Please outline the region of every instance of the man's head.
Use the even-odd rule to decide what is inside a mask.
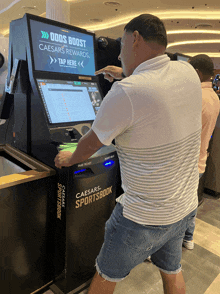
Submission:
[[[189,63],[193,66],[199,76],[201,82],[204,82],[209,81],[214,74],[214,65],[212,60],[208,55],[204,54],[199,54],[189,59]]]
[[[131,75],[137,66],[141,63],[164,53],[167,45],[167,37],[165,28],[163,23],[158,17],[148,14],[143,14],[133,19],[126,25],[124,29],[124,33],[121,42],[121,52],[119,56],[119,60],[121,60],[123,71],[126,76]]]

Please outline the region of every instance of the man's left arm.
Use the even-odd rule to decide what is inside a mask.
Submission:
[[[63,166],[70,166],[84,161],[94,154],[94,153],[104,145],[110,145],[113,139],[123,132],[128,128],[131,123],[133,115],[132,114],[132,106],[130,100],[125,93],[121,87],[115,83],[104,99],[98,112],[95,120],[90,131],[80,139],[76,150],[73,154],[67,151],[62,151],[56,156],[55,161],[55,166],[59,168]]]
[[[103,145],[98,138],[94,131],[92,129],[87,133],[80,139],[76,149],[74,153],[72,153],[68,151],[63,151],[59,152],[54,161],[55,161],[55,166],[59,168],[63,167],[61,166],[67,166],[65,167],[71,166],[84,161],[88,159],[90,157],[103,146]]]

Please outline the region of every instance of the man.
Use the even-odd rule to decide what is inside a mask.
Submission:
[[[104,100],[90,131],[79,141],[78,149],[72,154],[60,152],[55,159],[56,167],[69,166],[82,161],[90,156],[103,145],[110,145],[114,138],[119,158],[122,182],[122,187],[125,193],[121,196],[110,218],[106,223],[105,240],[96,261],[96,273],[89,289],[89,294],[112,294],[117,282],[125,278],[135,266],[141,263],[149,256],[154,264],[160,269],[165,294],[185,294],[185,284],[181,270],[182,243],[185,232],[195,215],[198,204],[197,194],[198,178],[198,160],[200,144],[202,98],[200,81],[194,69],[186,62],[173,62],[164,54],[167,44],[167,38],[165,28],[161,20],[153,15],[143,14],[130,21],[125,27],[121,43],[121,52],[119,56],[122,66],[118,73],[118,77],[127,76],[122,81],[114,83]]]
[[[199,175],[202,184],[202,176],[205,171],[208,154],[207,151],[209,144],[210,139],[215,127],[220,108],[220,104],[218,96],[212,88],[211,78],[214,74],[214,65],[211,58],[204,54],[200,54],[190,58],[189,62],[195,69],[200,79],[202,88],[202,122],[201,143],[199,161]],[[191,251],[194,248],[193,235],[195,228],[195,219],[188,228],[185,234],[183,242],[183,246]],[[199,202],[202,202],[202,195],[200,195],[198,190]],[[203,194],[203,191],[199,192]]]

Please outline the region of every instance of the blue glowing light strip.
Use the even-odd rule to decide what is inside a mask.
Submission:
[[[107,161],[103,163],[105,167],[106,166],[112,166],[114,163],[114,161]]]
[[[82,169],[82,170],[75,171],[74,174],[76,174],[86,171],[86,169]]]

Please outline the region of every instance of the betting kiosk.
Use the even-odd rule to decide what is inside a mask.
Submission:
[[[53,262],[54,258],[53,242],[54,236],[55,209],[55,200],[52,191],[55,191],[54,180],[55,170],[43,164],[8,144],[4,145],[0,145],[0,230],[1,234],[0,239],[0,252],[1,256],[0,263],[0,271],[1,279],[0,281],[1,293],[11,294],[16,293],[30,294],[35,290],[43,286],[54,279],[54,266]]]
[[[95,34],[76,27],[28,14],[25,14],[23,18],[10,22],[9,72],[6,84],[11,109],[8,114],[6,133],[3,137],[5,141],[0,143],[7,143],[56,170],[55,180],[56,190],[54,196],[56,200],[56,213],[54,246],[54,268],[56,281],[51,287],[54,293],[78,293],[88,285],[95,272],[95,259],[103,243],[105,222],[109,217],[115,204],[116,190],[116,183],[118,171],[118,160],[114,145],[104,146],[88,160],[68,168],[57,169],[54,164],[54,159],[60,149],[74,151],[80,138],[90,129],[101,104],[102,98],[97,77],[95,75]]]

